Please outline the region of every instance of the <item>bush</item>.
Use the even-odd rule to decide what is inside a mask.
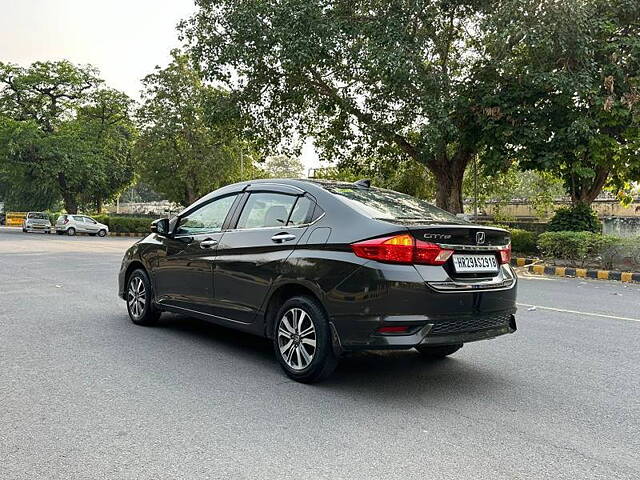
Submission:
[[[537,236],[534,232],[518,229],[510,229],[512,249],[515,252],[527,254],[533,254],[537,253]]]
[[[109,228],[110,232],[129,233],[149,233],[152,220],[151,218],[143,217],[127,217],[103,215],[97,215],[93,217],[99,222],[106,224]]]
[[[589,231],[587,232],[600,233],[603,229],[595,211],[588,205],[580,204],[575,206],[562,208],[558,209],[548,225],[548,231],[555,232],[571,231],[578,232]]]
[[[538,238],[538,247],[543,257],[553,259],[565,260],[578,266],[583,266],[588,262],[603,264],[603,255],[615,245],[619,243],[621,239],[588,232],[560,231],[562,232],[548,232],[541,234]]]

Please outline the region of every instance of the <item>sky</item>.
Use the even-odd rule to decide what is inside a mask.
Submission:
[[[193,0],[0,0],[0,61],[14,63],[24,66],[38,60],[53,60],[66,59],[78,64],[91,64],[99,69],[102,77],[109,86],[123,91],[135,99],[139,98],[140,80],[158,65],[163,66],[168,63],[170,49],[180,46],[175,26],[180,20],[189,16],[195,9]],[[312,143],[309,139],[305,144],[302,155],[305,170],[320,166]]]

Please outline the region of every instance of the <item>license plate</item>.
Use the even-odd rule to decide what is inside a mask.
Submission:
[[[453,260],[455,271],[461,273],[490,272],[495,272],[499,269],[495,255],[482,255],[460,254],[453,254]]]

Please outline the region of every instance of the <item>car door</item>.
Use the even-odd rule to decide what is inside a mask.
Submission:
[[[85,227],[87,232],[90,233],[97,233],[99,229],[98,227],[98,223],[93,219],[87,216],[83,217]]]
[[[171,235],[160,237],[163,244],[156,257],[156,265],[152,268],[155,293],[158,303],[179,308],[183,310],[211,314],[213,297],[213,264],[215,260],[217,244],[222,236],[222,228],[229,212],[238,198],[238,194],[234,193],[216,198],[181,215],[178,219]]]
[[[83,217],[78,215],[74,215],[72,216],[73,222],[73,226],[76,230],[78,232],[82,233],[86,233],[87,231],[85,223]]]
[[[219,244],[214,268],[214,313],[219,317],[245,323],[252,323],[274,280],[280,275],[283,262],[291,253],[307,228],[307,221],[315,203],[299,189],[282,186],[278,189],[258,185],[249,187],[244,195],[243,204],[235,215],[235,228],[226,231]]]

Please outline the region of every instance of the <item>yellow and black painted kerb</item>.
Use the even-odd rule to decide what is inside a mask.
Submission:
[[[548,275],[566,277],[586,278],[627,282],[640,282],[640,273],[579,268],[550,266],[536,263],[539,259],[527,258],[513,258],[512,265],[520,267],[527,267],[528,272],[540,275]]]

